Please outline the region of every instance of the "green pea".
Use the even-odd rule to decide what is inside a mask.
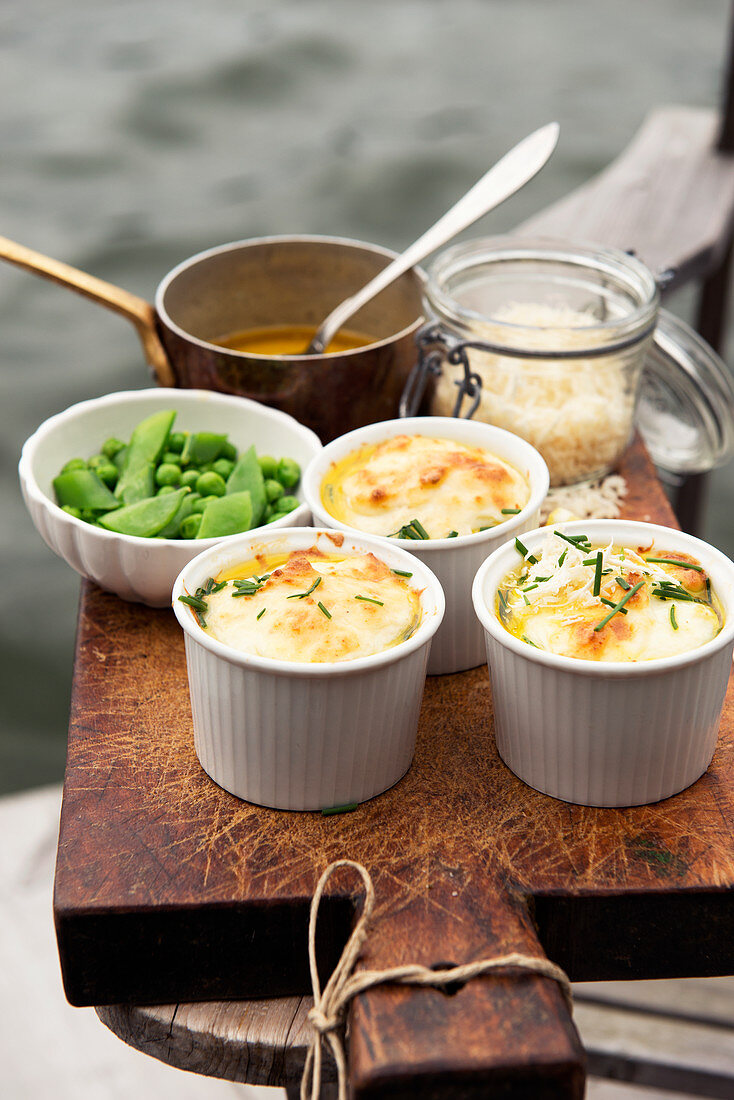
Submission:
[[[73,471],[87,468],[87,464],[85,460],[81,458],[73,458],[66,463],[61,469],[60,473],[63,474]]]
[[[285,488],[295,488],[300,481],[301,471],[299,464],[292,459],[288,458],[282,458],[278,464],[276,477]]]
[[[267,478],[264,483],[265,487],[266,498],[269,504],[276,502],[284,496],[285,491],[283,485],[277,480],[273,478]]]
[[[176,487],[172,484],[163,484],[157,491],[156,496],[160,496],[169,494],[177,491]]]
[[[98,453],[91,456],[87,461],[88,468],[94,470],[96,473],[100,466],[108,465],[110,460],[107,456],[101,453]]]
[[[275,503],[276,512],[282,515],[288,513],[298,507],[300,503],[297,497],[290,495],[284,495]]]
[[[181,476],[181,484],[193,488],[195,485],[200,475],[198,471],[194,469],[186,469]]]
[[[180,455],[170,450],[165,450],[161,456],[160,460],[160,464],[173,464],[179,466],[180,464]]]
[[[97,476],[110,488],[114,488],[117,482],[120,473],[114,463],[108,460],[104,465],[100,464],[96,469]]]
[[[227,440],[223,445],[219,456],[233,462],[235,462],[237,458],[237,449],[232,443]]]
[[[202,514],[194,512],[184,519],[181,523],[179,530],[180,537],[183,539],[193,539],[197,536],[202,520]]]
[[[227,488],[226,484],[222,476],[212,470],[201,474],[196,483],[196,491],[203,496],[215,496],[220,497],[225,495]]]
[[[109,437],[102,446],[101,451],[107,458],[112,459],[125,447],[125,443],[115,437]]]
[[[276,478],[278,466],[277,460],[274,457],[267,455],[257,457],[264,479],[272,479]]]
[[[176,464],[163,462],[156,470],[154,475],[156,484],[160,486],[174,486],[179,484],[182,472],[180,467]]]
[[[212,470],[221,476],[225,481],[228,479],[234,468],[234,462],[226,458],[218,458],[212,465]]]
[[[80,509],[69,505],[63,505],[62,510],[71,516],[77,519],[82,519],[82,514]]]
[[[198,497],[194,504],[193,509],[194,512],[201,514],[210,502],[219,498],[215,496],[205,496],[197,495]]]
[[[170,451],[180,455],[184,447],[187,433],[181,432],[173,432],[169,434],[167,446]]]

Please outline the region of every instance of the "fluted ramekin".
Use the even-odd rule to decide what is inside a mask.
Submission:
[[[429,649],[444,613],[444,596],[438,580],[422,562],[400,548],[366,536],[349,537],[333,531],[294,528],[237,537],[203,552],[183,569],[173,587],[173,608],[184,633],[196,752],[203,769],[223,788],[245,800],[276,809],[317,810],[361,802],[388,789],[404,775],[412,761]],[[390,567],[411,573],[408,583],[420,592],[421,622],[412,637],[387,650],[352,660],[312,663],[271,659],[241,652],[212,638],[198,624],[190,609],[177,598],[204,585],[207,579],[260,553],[279,554],[315,546],[325,552],[373,553]]]
[[[446,597],[446,615],[433,643],[428,668],[428,674],[453,673],[478,666],[486,661],[483,632],[473,612],[471,597],[472,580],[481,562],[509,537],[519,535],[537,526],[540,520],[540,509],[548,490],[549,476],[546,464],[536,449],[512,433],[485,423],[458,418],[426,416],[391,420],[356,429],[329,443],[311,462],[304,473],[303,492],[316,524],[357,535],[357,529],[336,519],[325,509],[321,496],[322,483],[331,466],[365,444],[377,443],[397,435],[412,434],[454,440],[468,446],[481,447],[515,467],[528,480],[530,491],[528,502],[522,510],[495,528],[459,537],[417,541],[390,537],[381,540],[386,543],[404,548],[426,563],[439,579]]]
[[[724,624],[718,636],[703,645],[671,657],[635,662],[599,662],[551,654],[527,645],[505,629],[496,612],[496,589],[520,560],[513,541],[501,546],[478,570],[473,587],[474,606],[485,633],[493,703],[496,741],[500,756],[514,773],[535,789],[569,802],[595,806],[632,806],[658,801],[680,792],[704,774],[713,757],[734,648],[734,564],[723,554],[703,541],[679,531],[647,523],[618,520],[587,520],[561,525],[564,534],[586,534],[592,543],[653,547],[659,552],[681,552],[692,555],[705,568],[723,610]],[[549,535],[549,527],[523,535],[522,543],[531,552]]]
[[[175,430],[228,432],[231,442],[241,451],[254,444],[259,453],[292,458],[303,466],[322,448],[317,436],[290,416],[247,399],[203,390],[157,388],[113,393],[79,403],[46,420],[24,444],[18,469],[23,497],[34,524],[48,546],[79,574],[127,600],[160,607],[169,605],[173,582],[185,563],[218,540],[144,538],[120,534],[82,521],[63,511],[55,502],[52,482],[68,459],[88,456],[98,451],[107,436],[127,438],[140,420],[162,409],[176,410]],[[303,502],[298,507],[270,526],[283,527],[310,523],[310,512]]]

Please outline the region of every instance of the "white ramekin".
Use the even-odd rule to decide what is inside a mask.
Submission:
[[[724,629],[707,644],[672,657],[638,662],[597,662],[548,654],[517,639],[504,628],[496,613],[496,589],[520,560],[513,540],[499,548],[478,570],[473,587],[474,608],[485,633],[494,712],[495,735],[499,754],[514,773],[537,790],[569,802],[595,806],[631,806],[657,801],[683,790],[702,775],[713,757],[734,648],[734,564],[716,548],[680,531],[646,523],[620,520],[589,520],[562,524],[558,529],[567,534],[585,533],[593,543],[639,546],[690,554],[705,567],[724,613]],[[531,551],[542,543],[551,528],[543,528],[522,536],[523,545]]]
[[[292,458],[303,467],[322,447],[317,435],[286,414],[247,399],[206,390],[156,388],[114,393],[79,403],[46,420],[24,444],[19,465],[19,475],[23,497],[34,524],[48,546],[80,574],[124,599],[158,607],[169,606],[172,584],[184,564],[219,539],[195,540],[144,538],[120,534],[89,524],[64,512],[55,502],[52,482],[68,459],[93,455],[110,435],[125,439],[142,419],[162,409],[176,410],[175,430],[208,430],[226,433],[240,452],[254,443],[258,453]],[[310,511],[304,503],[270,526],[302,526],[310,522]],[[303,496],[300,486],[295,495]]]
[[[412,760],[429,649],[444,612],[444,599],[440,584],[424,564],[400,548],[366,536],[351,537],[310,527],[239,536],[203,552],[183,569],[173,587],[173,609],[184,631],[196,753],[204,770],[223,788],[247,801],[277,809],[315,810],[361,802],[388,789],[406,773]],[[423,619],[410,639],[382,652],[350,661],[313,663],[269,659],[241,652],[210,638],[178,596],[204,585],[207,579],[259,553],[278,554],[314,546],[326,551],[372,552],[391,567],[412,573],[408,582],[420,592]]]
[[[488,424],[458,418],[429,416],[391,420],[357,429],[331,442],[311,461],[303,475],[303,492],[316,524],[355,534],[358,530],[334,518],[324,507],[321,496],[321,484],[331,466],[362,445],[379,442],[400,434],[414,434],[454,440],[470,446],[482,447],[515,467],[529,482],[531,496],[523,509],[496,528],[464,536],[423,541],[384,537],[383,542],[403,547],[426,563],[439,579],[446,597],[446,615],[433,643],[428,668],[428,674],[453,673],[478,666],[486,661],[483,632],[473,613],[471,598],[471,584],[477,569],[483,560],[508,538],[532,529],[539,523],[541,505],[548,491],[549,475],[545,461],[532,446],[513,434]]]

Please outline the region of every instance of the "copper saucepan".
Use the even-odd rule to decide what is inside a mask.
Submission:
[[[0,258],[68,287],[121,314],[135,324],[148,362],[159,385],[209,389],[245,396],[283,410],[314,430],[324,442],[361,425],[397,416],[400,396],[416,356],[414,336],[422,321],[422,275],[417,268],[407,272],[352,317],[349,327],[371,338],[368,345],[344,352],[316,355],[258,355],[230,350],[213,342],[229,333],[290,323],[316,327],[338,303],[364,286],[396,256],[392,251],[362,242],[321,236],[275,236],[230,243],[204,251],[179,264],[160,282],[153,304],[111,284],[0,236]]]

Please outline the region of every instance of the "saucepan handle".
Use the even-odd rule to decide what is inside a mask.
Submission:
[[[176,386],[176,380],[173,370],[156,330],[154,307],[144,299],[95,277],[10,240],[0,236],[0,258],[57,283],[67,287],[116,312],[131,321],[135,326],[142,344],[145,357],[151,367],[159,386]]]

